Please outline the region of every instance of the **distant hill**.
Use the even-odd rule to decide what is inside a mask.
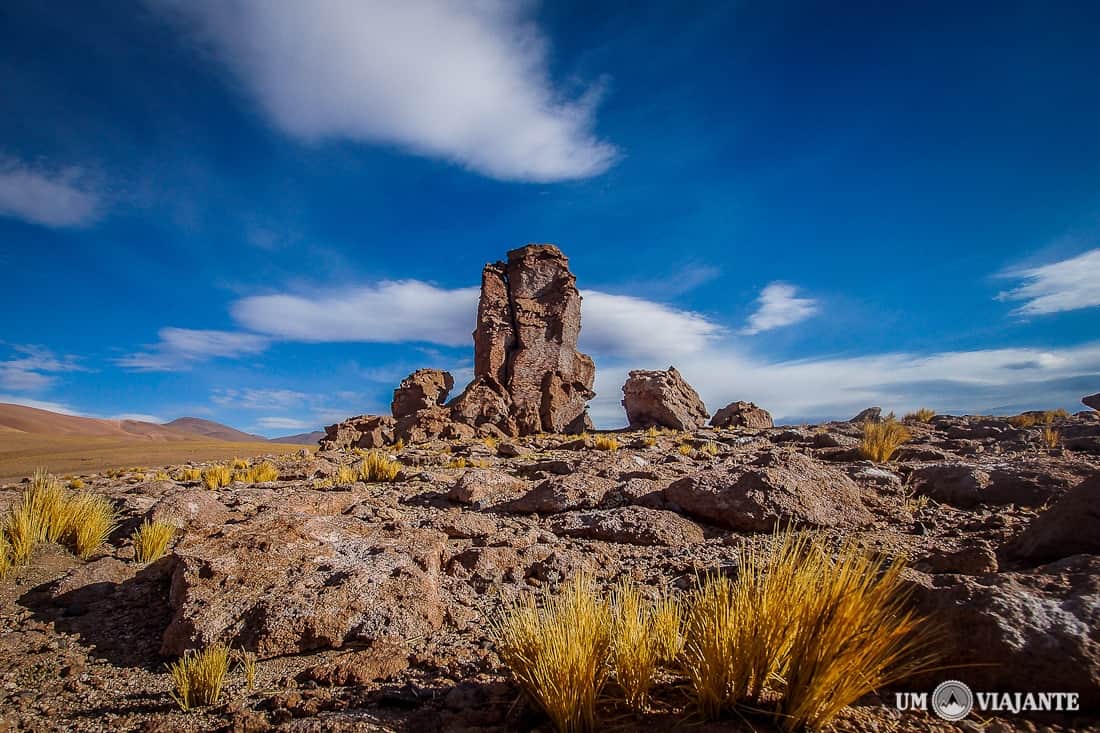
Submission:
[[[314,431],[312,432],[299,434],[270,439],[270,442],[287,444],[310,445],[316,445],[325,435],[325,431]]]
[[[133,438],[155,440],[184,440],[191,436],[186,433],[153,423],[130,420],[117,420],[72,416],[20,405],[0,403],[0,427],[27,433],[99,437]]]
[[[203,419],[191,417],[181,417],[163,425],[165,428],[192,436],[197,436],[232,442],[239,442],[268,441],[264,437],[243,432],[219,423]]]

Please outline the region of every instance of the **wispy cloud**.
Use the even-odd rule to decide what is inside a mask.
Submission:
[[[583,308],[581,338],[581,348],[597,355],[613,358],[652,358],[670,359],[701,351],[725,330],[699,313],[676,309],[660,303],[630,296],[613,295],[597,291],[583,291]]]
[[[6,216],[53,228],[77,228],[89,225],[101,216],[103,208],[102,196],[82,183],[82,171],[77,168],[69,168],[58,171],[38,170],[14,160],[0,159],[0,216]]]
[[[111,415],[105,419],[124,421],[122,420],[145,422],[157,424],[162,424],[166,422],[162,417],[155,415],[144,413],[122,413],[124,414]]]
[[[5,361],[0,361],[0,388],[18,391],[41,391],[51,386],[56,380],[56,374],[65,372],[86,371],[84,367],[78,364],[73,356],[58,357],[51,351],[41,346],[31,345],[12,345],[12,349],[16,355]]]
[[[254,334],[213,330],[198,330],[170,327],[165,327],[158,332],[160,341],[146,350],[119,358],[116,363],[126,369],[134,371],[174,371],[188,368],[195,363],[215,358],[234,358],[261,353],[268,347],[271,339]]]
[[[999,300],[1026,301],[1013,311],[1013,315],[1026,316],[1044,315],[1100,306],[1100,247],[1085,252],[1075,257],[1036,267],[1009,272],[1005,275],[1025,281],[1022,285],[999,294]]]
[[[82,416],[82,413],[62,403],[51,401],[33,399],[22,395],[8,394],[0,394],[0,403],[14,404],[48,411],[67,415]]]
[[[335,138],[396,145],[415,153],[455,162],[480,173],[502,180],[553,181],[591,177],[606,170],[618,155],[614,146],[599,139],[593,131],[599,84],[571,99],[553,86],[548,71],[549,44],[531,19],[531,3],[488,0],[470,3],[447,0],[320,0],[308,3],[255,0],[148,0],[151,5],[184,22],[241,80],[279,129],[306,142]]]
[[[820,308],[814,299],[796,297],[797,288],[785,283],[773,282],[763,289],[757,301],[759,307],[750,317],[746,326],[740,333],[747,335],[752,335],[797,323],[815,315]]]
[[[214,403],[224,407],[231,407],[256,410],[276,410],[296,407],[305,404],[318,396],[287,389],[262,389],[244,388],[242,389],[216,389],[210,398]]]
[[[317,424],[295,418],[275,416],[260,417],[256,422],[256,426],[260,429],[265,430],[299,430],[304,431],[317,429]]]

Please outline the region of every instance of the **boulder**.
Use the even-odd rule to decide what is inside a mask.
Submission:
[[[517,499],[500,508],[515,513],[527,513],[550,514],[576,509],[593,508],[599,506],[611,490],[615,488],[615,482],[608,479],[582,474],[574,473],[569,475],[552,477],[544,480],[533,489]]]
[[[369,524],[349,516],[312,516],[270,509],[246,521],[226,525],[210,535],[187,534],[174,550],[176,561],[169,600],[174,614],[162,638],[161,654],[174,655],[220,641],[266,658],[355,643],[364,644],[388,637],[414,637],[429,633],[443,624],[444,608],[439,589],[440,564],[447,537],[437,531]]]
[[[848,421],[853,423],[876,422],[881,422],[882,418],[881,415],[882,411],[880,407],[874,406],[862,410]]]
[[[188,489],[179,489],[157,500],[145,517],[150,521],[158,521],[168,523],[179,528],[199,528],[220,527],[229,518],[229,510],[217,497],[216,492]]]
[[[599,540],[615,543],[648,546],[656,545],[678,547],[702,542],[705,536],[699,525],[673,512],[637,506],[628,506],[619,508],[572,512],[554,517],[550,525],[552,531],[557,535],[586,539]]]
[[[709,422],[711,426],[721,428],[773,428],[773,421],[769,412],[751,402],[735,401],[718,410]]]
[[[1071,489],[1051,507],[1033,519],[1026,529],[1010,545],[1010,551],[1017,556],[1040,561],[1054,560],[1076,554],[1087,554],[1100,555],[1100,475],[1096,475]]]
[[[354,448],[377,448],[392,444],[394,440],[393,430],[395,422],[391,416],[360,415],[325,428],[326,436],[319,441],[320,450],[348,450]]]
[[[407,444],[419,443],[440,437],[449,432],[452,424],[451,415],[445,407],[435,406],[420,410],[397,419],[393,429],[394,440],[400,440]]]
[[[464,504],[491,502],[503,498],[513,498],[524,491],[527,482],[501,471],[486,469],[466,469],[450,488],[447,495],[449,499]]]
[[[938,664],[977,691],[1068,691],[1080,693],[1082,710],[1100,704],[1100,557],[1076,554],[1030,572],[993,573],[979,576],[911,574],[910,589],[915,610],[926,615],[942,630],[944,637],[939,647],[946,656]],[[942,682],[943,672],[937,672],[929,683]]]
[[[858,487],[843,471],[793,451],[767,452],[752,463],[734,466],[720,465],[674,482],[665,489],[666,498],[677,505],[687,514],[718,526],[744,531],[769,531],[778,526],[792,525],[810,527],[863,526],[873,519],[861,501]]]
[[[1081,402],[1087,406],[1095,410],[1100,410],[1100,393],[1090,395],[1086,396],[1081,399]]]
[[[656,426],[666,427],[678,430],[694,430],[703,426],[709,416],[701,399],[694,389],[686,382],[675,368],[670,366],[669,370],[632,370],[622,389],[624,395],[623,402],[631,428]]]
[[[576,350],[581,324],[581,298],[566,258],[557,247],[547,244],[533,244],[508,252],[507,261],[488,264],[483,270],[477,325],[473,335],[475,348],[474,379],[452,405],[455,418],[477,425],[490,421],[508,435],[525,435],[543,432],[581,432],[587,423],[586,404],[594,395],[595,365],[590,357]]]
[[[394,391],[391,409],[394,418],[399,419],[425,409],[442,406],[454,385],[453,375],[445,371],[434,369],[418,369],[404,379]]]
[[[979,504],[1001,505],[1040,506],[1061,495],[1071,487],[1077,484],[1090,469],[1087,464],[1042,458],[985,465],[965,462],[946,462],[922,466],[913,470],[910,481],[914,491],[941,502],[968,509]]]

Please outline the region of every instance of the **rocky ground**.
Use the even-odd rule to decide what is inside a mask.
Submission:
[[[944,417],[907,425],[914,436],[887,465],[861,459],[858,423],[792,427],[534,436],[510,440],[437,440],[391,452],[404,467],[395,483],[334,485],[336,469],[360,460],[356,451],[331,451],[278,458],[281,480],[210,491],[196,482],[86,476],[87,487],[116,501],[123,522],[101,554],[83,562],[55,545],[38,551],[31,564],[0,581],[0,730],[235,731],[516,730],[549,729],[543,718],[510,681],[487,636],[487,622],[509,598],[546,589],[584,568],[605,585],[624,575],[655,588],[687,589],[701,573],[732,570],[737,547],[767,541],[775,523],[796,522],[834,536],[857,535],[884,552],[909,557],[915,604],[937,616],[946,629],[945,665],[962,665],[905,687],[928,691],[941,677],[959,678],[979,690],[1069,690],[1081,693],[1082,714],[1031,719],[1013,716],[948,724],[926,714],[895,711],[892,695],[860,701],[836,724],[839,730],[1100,730],[1100,413],[1088,412],[1056,421],[1065,448],[1046,449],[1039,427],[1015,427],[1004,418]],[[184,713],[170,699],[166,663],[184,650],[221,640],[260,656],[252,690],[235,671],[222,706]],[[704,726],[690,716],[682,691],[670,683],[659,690],[653,712],[640,718],[610,707],[604,714],[610,729],[769,730],[766,719],[739,718]],[[128,535],[144,517],[171,519],[181,527],[168,556],[146,566],[135,562]],[[18,498],[19,484],[0,489],[0,510]],[[595,438],[615,436],[619,450],[600,450]]]

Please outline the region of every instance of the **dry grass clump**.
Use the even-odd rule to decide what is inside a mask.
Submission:
[[[235,470],[244,470],[250,468],[250,462],[246,459],[238,458],[234,458],[231,463],[231,468]]]
[[[936,412],[929,408],[921,408],[905,415],[904,420],[925,423],[929,423],[936,414]]]
[[[88,493],[69,494],[56,478],[39,469],[35,472],[30,485],[23,493],[18,504],[10,508],[3,521],[2,527],[12,564],[24,565],[28,562],[38,544],[45,541],[66,543],[81,559],[87,559],[103,544],[116,526],[114,505],[104,497]]]
[[[279,479],[279,472],[276,466],[269,461],[265,461],[253,467],[249,470],[248,478],[250,483],[261,483],[275,481]]]
[[[690,456],[694,454],[694,448],[689,444],[685,442],[680,444],[678,450],[680,454],[686,456]]]
[[[592,576],[578,574],[559,594],[549,597],[541,608],[537,606],[533,597],[529,596],[507,608],[491,627],[500,655],[525,691],[542,707],[558,730],[567,733],[596,730],[596,702],[607,680],[609,670],[607,661],[611,646],[607,603],[597,596]]]
[[[202,482],[205,487],[211,490],[215,490],[222,487],[228,486],[233,481],[233,473],[228,465],[217,464],[201,470],[200,477]]]
[[[358,473],[356,469],[350,466],[342,465],[337,468],[334,478],[337,485],[346,486],[353,484],[358,480]]]
[[[452,459],[448,462],[448,468],[455,469],[462,469],[467,467],[467,458],[459,456]]]
[[[660,651],[654,632],[655,608],[630,581],[622,580],[614,589],[611,605],[611,629],[610,666],[625,703],[630,709],[639,712],[645,709],[660,659]]]
[[[401,469],[401,464],[396,461],[390,459],[378,451],[369,451],[358,465],[358,473],[359,479],[365,482],[393,482]]]
[[[707,442],[699,449],[701,452],[712,457],[717,455],[719,451],[719,448],[717,444],[712,442]]]
[[[254,653],[239,651],[234,654],[239,669],[245,673],[246,686],[249,691],[253,690],[255,686],[256,667],[257,659]]]
[[[499,441],[495,436],[489,435],[484,437],[482,441],[485,446],[491,449],[495,449],[498,445]]]
[[[179,470],[176,475],[175,480],[182,482],[191,482],[201,480],[202,476],[202,472],[199,468],[187,467]]]
[[[1009,423],[1014,426],[1020,428],[1027,428],[1039,425],[1051,426],[1055,420],[1068,418],[1068,412],[1064,409],[1060,408],[1055,410],[1037,411],[1028,412],[1013,416],[1009,418]]]
[[[213,705],[219,702],[229,664],[231,652],[225,645],[216,644],[201,651],[189,651],[169,667],[174,689],[170,694],[183,711],[189,711],[196,706]]]
[[[64,536],[79,557],[86,559],[96,552],[106,541],[111,533],[117,528],[116,519],[117,515],[113,504],[105,497],[85,492],[76,495],[70,499],[66,527]]]
[[[861,454],[866,458],[876,463],[884,463],[890,460],[900,446],[911,438],[909,431],[891,416],[881,422],[866,421],[863,426],[863,435],[859,445]]]
[[[135,551],[135,560],[140,563],[147,563],[158,559],[166,554],[168,546],[175,533],[176,527],[166,522],[144,520],[137,530],[133,533],[131,537]]]
[[[67,487],[72,490],[78,490],[83,489],[85,485],[83,480],[79,478],[73,478],[68,482]]]
[[[154,479],[160,481],[170,480],[170,476],[167,471],[163,470],[157,470],[154,475]]]
[[[850,540],[841,546],[834,561],[822,553],[809,560],[805,568],[819,579],[814,592],[791,610],[795,628],[789,650],[790,661],[785,672],[786,690],[778,714],[786,730],[819,729],[831,722],[843,708],[870,692],[930,669],[937,659],[932,647],[938,638],[924,618],[907,609],[908,597],[902,578],[905,563],[888,561]]]
[[[10,548],[10,554],[12,565],[24,565],[28,563],[36,547],[42,540],[44,529],[41,517],[36,514],[26,500],[26,492],[23,500],[17,505],[10,509],[4,520],[3,530]]]
[[[683,650],[684,644],[683,628],[684,622],[684,612],[683,607],[679,600],[667,594],[662,594],[654,605],[650,629],[657,652],[658,661],[664,665],[670,665],[679,657]]]
[[[1049,449],[1053,450],[1057,449],[1061,441],[1061,433],[1048,425],[1044,427],[1044,428],[1041,434],[1041,438],[1043,442]]]
[[[616,438],[609,436],[597,436],[593,445],[595,449],[606,451],[616,451],[619,449],[620,445]]]
[[[0,531],[0,580],[6,575],[13,565],[12,552],[11,547],[3,533]]]

